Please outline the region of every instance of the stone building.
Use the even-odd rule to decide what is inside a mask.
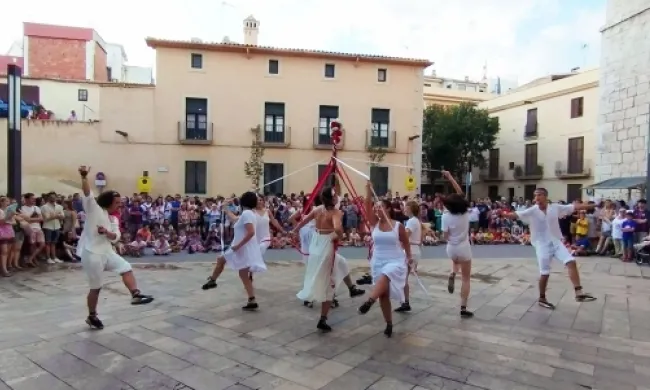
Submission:
[[[608,0],[606,22],[602,30],[602,43],[600,87],[600,95],[595,172],[595,182],[624,177],[637,177],[637,181],[643,182],[647,169],[648,138],[650,131],[649,119],[650,97],[650,0]],[[602,191],[596,196],[626,196],[628,192]]]

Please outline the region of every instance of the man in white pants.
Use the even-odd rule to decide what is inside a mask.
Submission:
[[[96,312],[100,290],[103,285],[103,272],[106,270],[115,272],[121,275],[123,282],[130,292],[132,297],[131,303],[135,305],[153,302],[153,297],[141,294],[139,290],[130,264],[115,252],[112,244],[118,241],[120,237],[119,223],[115,218],[110,216],[121,204],[120,194],[114,191],[104,191],[95,199],[90,189],[90,185],[87,178],[90,168],[82,165],[78,170],[81,177],[83,197],[82,202],[86,217],[86,221],[77,248],[77,253],[80,257],[83,268],[88,278],[90,291],[87,296],[87,302],[89,314],[85,322],[91,327],[97,329],[103,329],[103,324],[99,319]]]
[[[546,299],[546,291],[550,273],[552,259],[555,258],[563,263],[567,268],[569,277],[574,287],[576,302],[590,302],[597,299],[591,295],[583,292],[581,284],[579,273],[575,259],[562,242],[562,235],[559,224],[559,218],[570,215],[577,210],[586,210],[596,206],[584,204],[577,205],[571,204],[565,205],[548,203],[548,191],[543,188],[537,188],[534,193],[536,205],[507,215],[511,219],[520,219],[529,225],[531,236],[531,243],[534,247],[540,271],[538,304],[543,307],[551,309],[556,307]]]

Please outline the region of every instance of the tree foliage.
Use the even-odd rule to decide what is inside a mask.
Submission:
[[[263,145],[262,138],[261,127],[259,126],[250,129],[253,134],[253,139],[251,144],[249,160],[244,163],[245,165],[244,169],[246,177],[250,179],[252,184],[255,189],[259,188],[261,179],[264,172],[264,161],[263,159],[265,150]]]
[[[386,148],[380,146],[376,146],[368,145],[366,148],[370,161],[372,161],[370,165],[375,166],[381,163],[383,160],[387,152]]]
[[[459,178],[469,168],[477,167],[484,168],[487,164],[485,152],[493,148],[499,131],[499,125],[498,118],[489,117],[487,110],[479,109],[472,103],[461,103],[460,105],[450,106],[433,105],[426,108],[424,112],[422,145],[423,151],[423,164],[430,169],[446,169]],[[429,172],[430,179],[434,180],[439,176],[435,173]]]

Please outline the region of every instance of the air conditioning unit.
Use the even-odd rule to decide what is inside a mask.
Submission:
[[[203,43],[202,39],[194,37],[189,40],[193,43]]]

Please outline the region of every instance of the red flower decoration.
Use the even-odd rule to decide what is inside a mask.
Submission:
[[[330,132],[331,140],[334,145],[339,145],[341,142],[341,138],[343,134],[342,129],[341,123],[337,121],[332,121],[330,124]]]

